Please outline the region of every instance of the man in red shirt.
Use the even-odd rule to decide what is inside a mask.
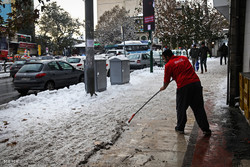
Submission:
[[[195,72],[194,69],[188,59],[184,56],[174,56],[171,50],[167,49],[161,54],[165,62],[164,85],[160,89],[161,91],[166,89],[170,82],[171,78],[176,81],[177,85],[176,110],[177,108],[177,125],[175,128],[176,131],[184,135],[184,130],[187,119],[186,111],[189,106],[191,107],[194,113],[195,118],[199,126],[205,135],[211,135],[211,132],[204,107],[204,103],[201,83],[199,78]]]

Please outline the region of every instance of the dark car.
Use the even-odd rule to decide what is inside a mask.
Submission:
[[[52,90],[57,88],[61,88],[67,86],[79,83],[80,82],[84,82],[84,71],[75,69],[73,66],[66,62],[58,60],[41,60],[43,61],[30,62],[26,63],[16,74],[14,80],[14,87],[19,93],[24,95],[28,93],[29,90]]]
[[[17,60],[19,61],[15,61],[10,67],[10,76],[14,78],[15,75],[18,71],[27,61],[25,60]]]

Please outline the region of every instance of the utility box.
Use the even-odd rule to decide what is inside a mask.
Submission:
[[[117,84],[121,84],[128,83],[130,80],[130,64],[129,59],[124,56],[117,56],[110,59],[109,58],[110,64],[110,79],[111,85]]]
[[[94,65],[94,73],[95,77],[94,75],[95,83],[95,91],[99,92],[104,91],[105,91],[107,87],[107,83],[106,68],[106,59],[102,58],[96,58],[95,56]],[[87,67],[85,66],[86,62],[86,59],[84,62],[84,67]],[[85,82],[87,79],[87,75],[85,75]]]

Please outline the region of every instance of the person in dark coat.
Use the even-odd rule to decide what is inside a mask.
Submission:
[[[220,65],[222,65],[222,62],[224,56],[225,63],[226,65],[226,58],[228,54],[228,48],[225,44],[224,42],[223,45],[219,48],[220,54]]]
[[[203,66],[204,64],[205,72],[207,72],[207,63],[206,65],[207,59],[207,54],[209,53],[212,58],[212,54],[211,52],[207,46],[205,46],[205,42],[203,42],[202,41],[201,46],[199,50],[200,61],[201,69],[201,75],[203,72]]]
[[[190,51],[190,56],[192,61],[192,65],[195,70],[196,70],[196,67],[195,66],[198,60],[199,54],[199,50],[200,49],[196,48],[196,44],[194,44],[192,49]]]

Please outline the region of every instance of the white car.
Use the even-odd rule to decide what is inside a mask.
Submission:
[[[153,57],[155,61],[155,64],[158,66],[163,66],[165,64],[164,61],[161,56],[162,55],[162,51],[153,51]]]
[[[71,56],[73,57],[69,57],[65,60],[77,69],[82,70],[84,70],[84,62],[86,58],[86,56]]]
[[[109,50],[106,52],[106,56],[110,57],[113,56],[121,55],[125,55],[125,54],[124,50],[120,49],[116,49],[118,50]],[[126,51],[126,56],[128,54]]]

